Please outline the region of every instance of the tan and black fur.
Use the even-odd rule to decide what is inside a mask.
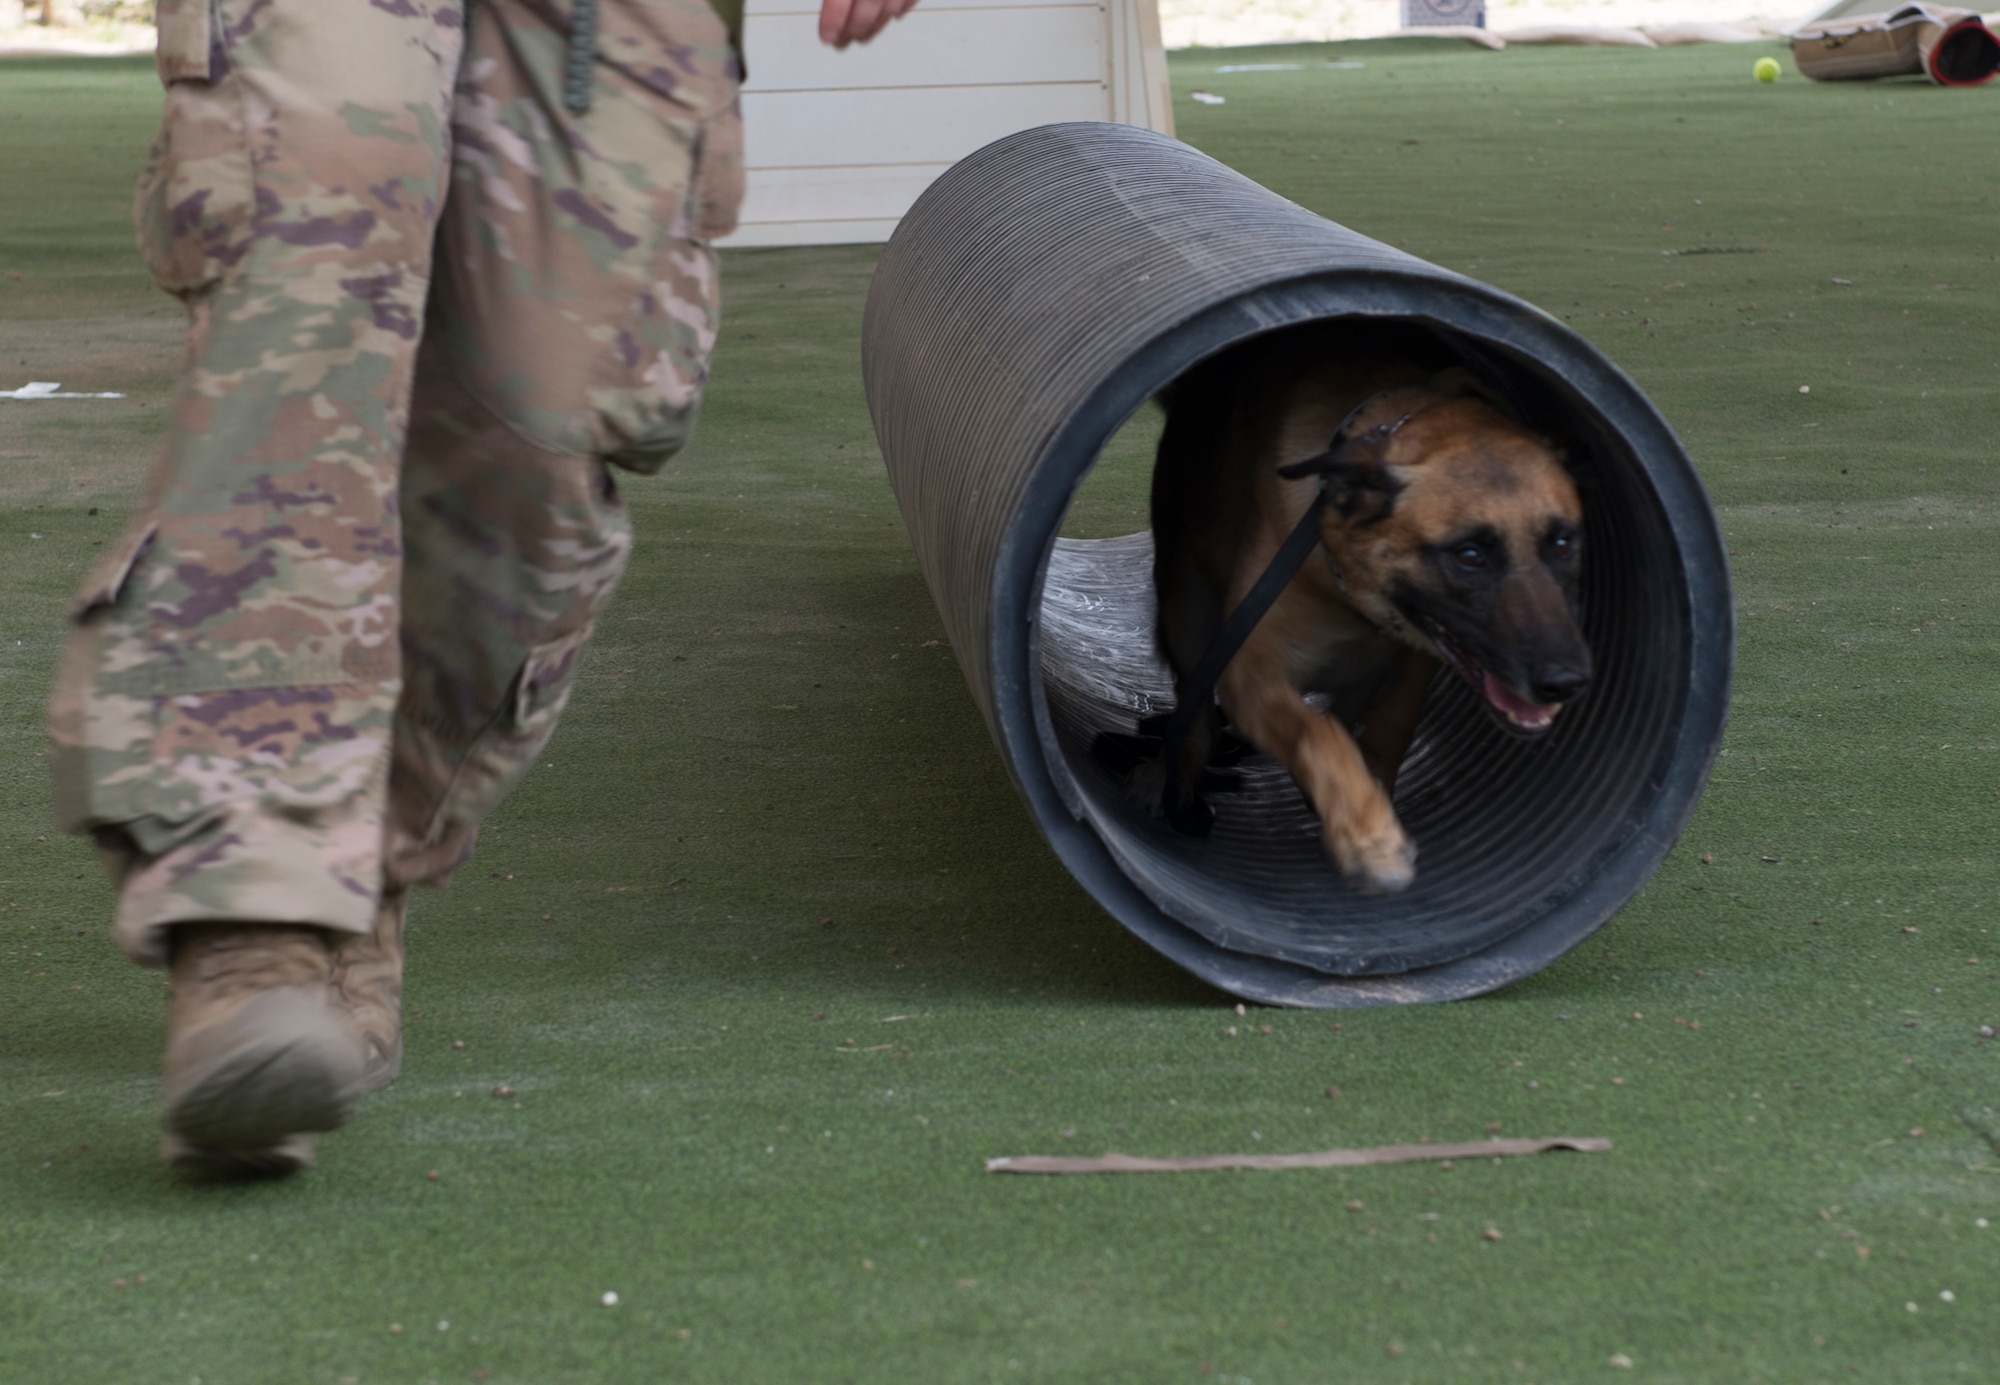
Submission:
[[[1285,765],[1322,820],[1325,844],[1345,877],[1365,890],[1398,891],[1414,878],[1415,850],[1389,800],[1438,662],[1446,662],[1478,690],[1494,715],[1516,732],[1539,734],[1592,677],[1591,655],[1577,627],[1582,511],[1577,490],[1552,440],[1522,426],[1412,335],[1345,327],[1243,349],[1191,373],[1169,391],[1152,495],[1160,647],[1182,687],[1225,619],[1260,576],[1313,500],[1321,474],[1284,479],[1278,468],[1315,458],[1331,497],[1320,524],[1320,543],[1223,671],[1216,690],[1221,708],[1197,722],[1168,781],[1168,813],[1179,827],[1200,830],[1208,816],[1197,789],[1223,721]],[[1329,455],[1329,443],[1345,419],[1351,444]],[[1324,694],[1330,713],[1309,706],[1305,693]]]

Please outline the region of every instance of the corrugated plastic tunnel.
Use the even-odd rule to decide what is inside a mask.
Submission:
[[[1483,993],[1541,969],[1589,936],[1642,887],[1684,829],[1714,761],[1725,719],[1735,640],[1725,550],[1704,491],[1672,430],[1633,383],[1581,337],[1531,305],[1322,219],[1174,140],[1116,124],[1070,123],[1029,130],[984,147],[939,178],[904,218],[877,267],[863,324],[866,392],[894,493],[950,641],[1007,769],[1059,859],[1110,915],[1161,953],[1219,988],[1261,1003],[1328,1008],[1443,1000]],[[1422,327],[1536,426],[1562,430],[1587,500],[1582,622],[1598,668],[1595,686],[1535,742],[1508,737],[1457,678],[1438,679],[1396,789],[1396,810],[1420,848],[1417,881],[1400,895],[1368,896],[1346,886],[1323,849],[1315,815],[1276,762],[1253,756],[1206,839],[1180,835],[1090,756],[1092,740],[1172,705],[1172,680],[1154,646],[1150,535],[1084,542],[1058,537],[1068,506],[1108,440],[1145,403],[1192,365],[1258,337],[1332,319],[1385,320]]]

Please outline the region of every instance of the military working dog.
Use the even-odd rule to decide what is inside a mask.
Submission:
[[[1327,848],[1346,880],[1369,892],[1399,891],[1414,879],[1415,850],[1390,801],[1439,661],[1467,681],[1502,726],[1523,736],[1543,733],[1592,680],[1592,656],[1578,628],[1583,506],[1557,440],[1518,423],[1498,400],[1414,333],[1346,326],[1281,336],[1199,366],[1162,396],[1167,412],[1152,488],[1159,647],[1174,672],[1181,706],[1208,693],[1187,685],[1230,613],[1245,599],[1324,487],[1317,545],[1222,670],[1214,692],[1177,747],[1169,740],[1165,808],[1177,828],[1201,833],[1213,818],[1199,791],[1225,719],[1244,739],[1282,762],[1318,814]]]

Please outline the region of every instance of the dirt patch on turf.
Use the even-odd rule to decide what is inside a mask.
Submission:
[[[143,313],[73,319],[0,322],[0,388],[12,390],[31,381],[59,381],[67,392],[121,392],[123,399],[0,400],[0,507],[16,508],[28,505],[125,505],[135,501],[158,450],[181,348],[183,316],[177,305],[163,299]]]

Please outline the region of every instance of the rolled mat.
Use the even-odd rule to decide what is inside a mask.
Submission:
[[[1881,13],[1845,17],[1803,25],[1790,35],[1795,62],[1803,75],[1821,82],[1921,74],[1940,87],[1975,87],[1989,82],[2000,70],[2000,40],[1974,11],[1912,4]]]
[[[1672,431],[1630,380],[1575,333],[1529,304],[1323,220],[1177,141],[1123,125],[1074,122],[1031,129],[986,146],[940,177],[905,217],[879,260],[862,329],[865,388],[893,491],[957,658],[1011,777],[1062,863],[1118,922],[1189,971],[1247,1000],[1325,1008],[1453,999],[1490,990],[1546,966],[1605,922],[1653,873],[1691,815],[1720,743],[1735,635],[1725,551],[1704,491]],[[1252,755],[1233,790],[1212,795],[1218,821],[1208,838],[1184,837],[1089,752],[1100,731],[1125,732],[1172,704],[1172,681],[1154,648],[1150,535],[1090,542],[1058,538],[1067,506],[1107,440],[1146,401],[1193,364],[1254,338],[1332,319],[1379,319],[1422,328],[1511,402],[1528,424],[1562,431],[1587,501],[1582,623],[1598,668],[1594,687],[1536,742],[1508,737],[1458,679],[1438,679],[1396,789],[1396,810],[1420,848],[1416,883],[1396,896],[1366,896],[1343,884],[1321,845],[1318,820],[1276,762]]]

